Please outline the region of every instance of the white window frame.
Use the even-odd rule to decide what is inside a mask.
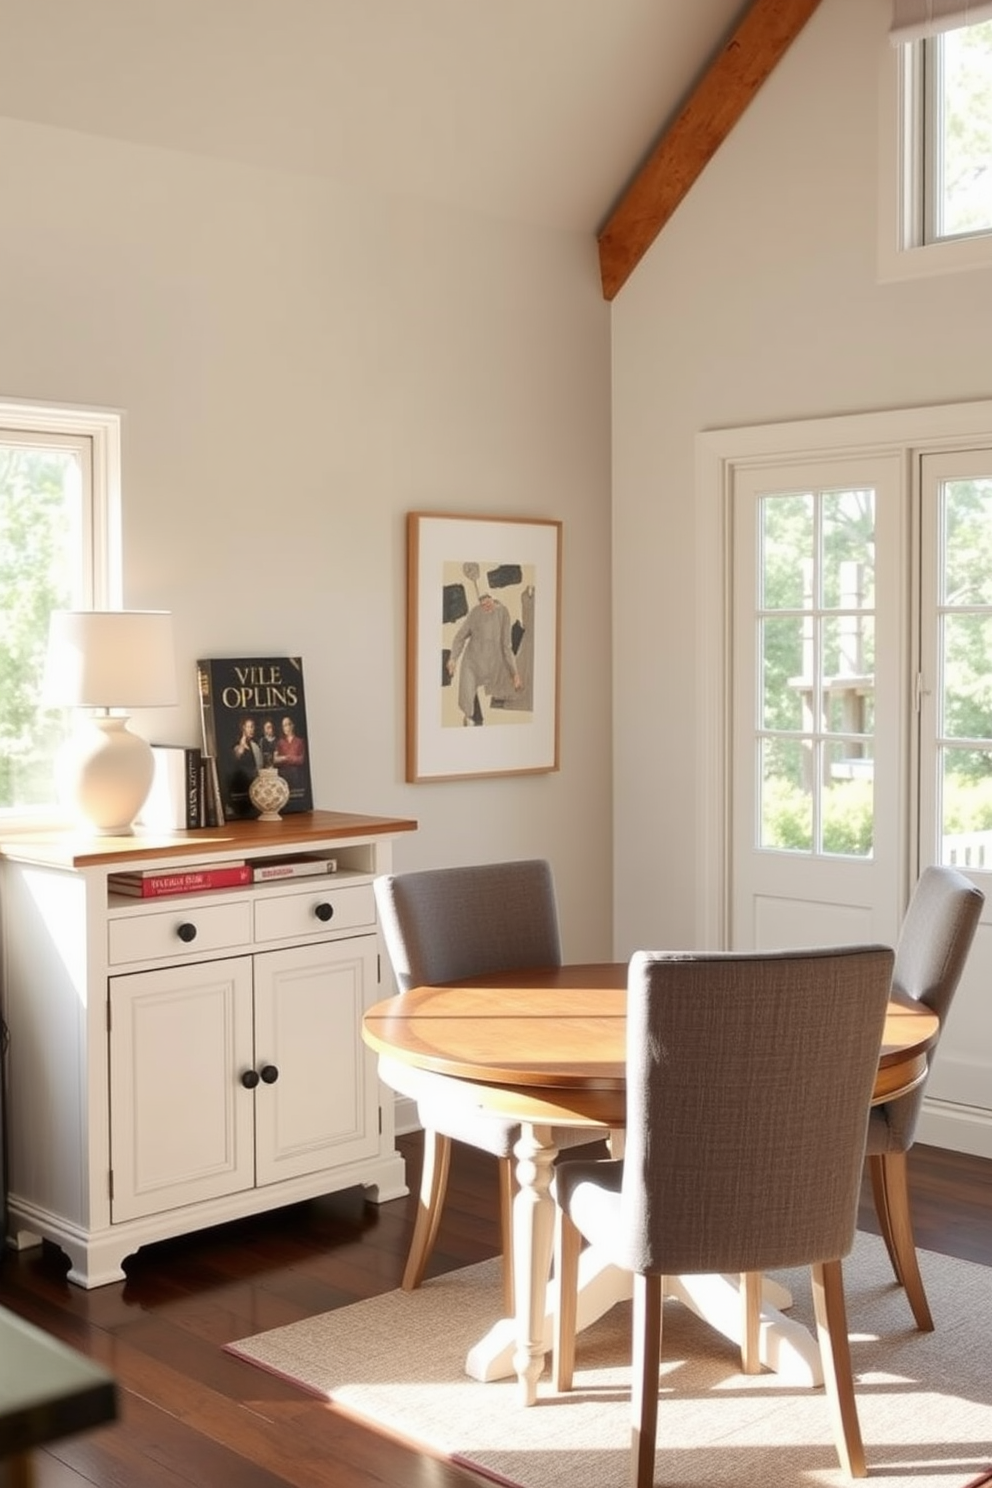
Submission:
[[[879,102],[879,155],[877,271],[880,282],[893,282],[992,267],[992,233],[986,232],[926,243],[922,237],[923,212],[919,195],[925,144],[920,96],[923,85],[923,41],[893,45],[886,36],[880,71]]]
[[[121,607],[123,594],[121,526],[121,413],[116,410],[43,404],[0,398],[0,442],[71,447],[77,451],[83,476],[84,511],[82,533],[85,604],[96,609]],[[57,811],[54,801],[50,807],[0,807],[0,819],[6,827],[33,823]]]

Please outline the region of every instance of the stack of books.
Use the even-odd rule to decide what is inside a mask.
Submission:
[[[204,780],[204,762],[199,747],[153,744],[154,776],[151,789],[138,817],[140,824],[153,831],[181,831],[208,825],[205,813]]]
[[[249,884],[253,881],[252,868],[243,859],[196,869],[170,872],[159,869],[134,872],[120,872],[108,874],[108,885],[111,892],[141,898],[150,898],[175,894],[189,894]]]
[[[337,859],[319,855],[298,854],[259,859],[251,863],[241,860],[233,860],[203,868],[170,872],[160,869],[131,872],[114,872],[107,876],[110,892],[136,897],[149,898],[180,893],[199,893],[216,889],[236,887],[252,883],[329,874],[337,870]]]

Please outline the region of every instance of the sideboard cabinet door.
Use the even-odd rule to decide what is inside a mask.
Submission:
[[[359,936],[347,940],[262,953],[254,958],[255,1031],[254,1035],[255,1067],[261,1078],[255,1092],[256,1183],[261,1186],[372,1157],[378,1148],[379,1085],[359,1037],[363,1012],[377,997],[377,937]]]
[[[249,1189],[254,1183],[254,1104],[251,1090],[242,1085],[241,1076],[253,1068],[251,957],[246,956],[110,978],[110,1053],[112,1216],[114,1223]]]

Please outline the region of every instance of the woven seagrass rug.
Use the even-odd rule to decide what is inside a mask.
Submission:
[[[489,1261],[432,1279],[414,1294],[396,1291],[227,1345],[230,1353],[332,1401],[336,1408],[514,1488],[608,1488],[628,1481],[630,1304],[620,1304],[579,1337],[574,1389],[556,1396],[546,1373],[535,1407],[519,1407],[513,1382],[477,1383],[463,1374],[464,1356],[501,1312],[498,1262]],[[894,1283],[884,1247],[876,1237],[861,1234],[843,1267],[857,1399],[872,1488],[977,1488],[992,1470],[992,1270],[924,1251],[919,1259],[937,1329],[931,1335],[916,1332],[903,1292]],[[839,1470],[824,1391],[785,1385],[775,1374],[741,1375],[739,1351],[679,1303],[665,1303],[655,1483],[690,1488],[839,1488],[849,1482]],[[793,1316],[813,1324],[808,1270],[778,1273],[794,1294]]]

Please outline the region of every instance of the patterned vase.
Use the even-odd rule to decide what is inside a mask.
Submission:
[[[290,790],[289,785],[274,767],[262,767],[251,781],[248,788],[249,799],[259,812],[258,820],[271,821],[280,820],[280,813],[289,800]]]

